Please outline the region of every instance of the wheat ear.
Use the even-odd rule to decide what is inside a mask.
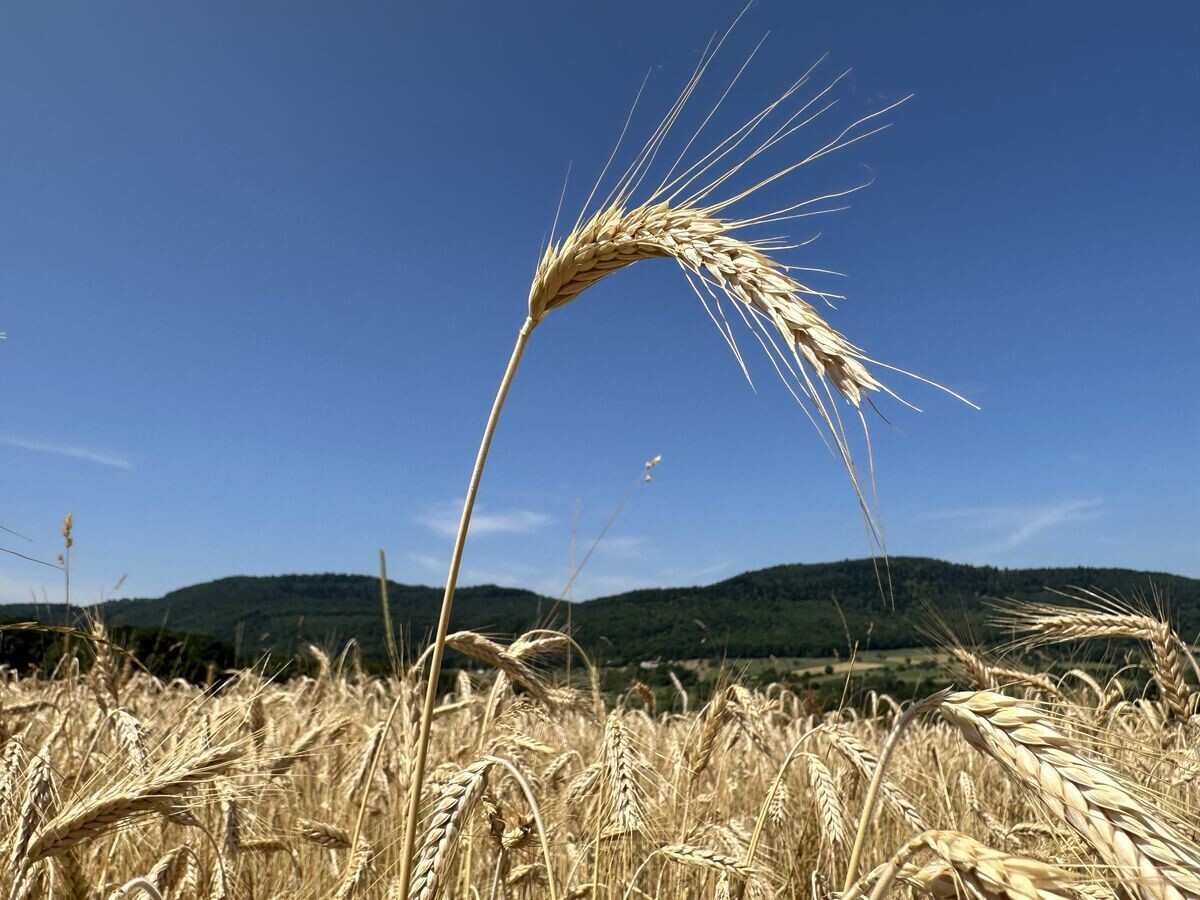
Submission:
[[[387,721],[379,721],[369,729],[364,743],[360,760],[349,781],[349,796],[361,797],[363,792],[369,793],[372,786],[371,782],[375,773],[375,758],[385,737]]]
[[[346,727],[346,721],[336,720],[332,723],[322,722],[311,727],[296,740],[287,751],[277,756],[268,767],[268,771],[271,776],[282,776],[286,774],[301,760],[313,752],[321,738],[327,736],[331,738]]]
[[[139,877],[128,881],[110,895],[109,900],[129,900],[140,895],[144,895],[152,900],[165,900],[156,886],[144,878]]]
[[[7,849],[8,864],[13,874],[11,897],[18,897],[24,885],[25,876],[30,866],[37,859],[29,853],[35,831],[48,811],[54,795],[53,772],[47,750],[43,749],[31,761],[25,774],[26,790],[14,832]]]
[[[730,692],[726,689],[716,692],[704,712],[700,734],[695,745],[687,749],[686,756],[690,763],[691,779],[695,780],[706,768],[711,758],[718,738],[725,725],[732,717],[729,701]]]
[[[717,897],[730,897],[729,884],[734,877],[741,883],[754,885],[753,876],[757,873],[750,866],[718,852],[688,844],[673,844],[657,848],[644,859],[631,875],[621,900],[629,900],[636,891],[641,896],[651,896],[637,888],[638,879],[653,859],[661,855],[675,862],[720,873],[718,884]]]
[[[608,781],[612,792],[614,826],[622,833],[639,833],[645,830],[646,823],[643,808],[642,793],[638,783],[638,773],[644,766],[617,711],[609,716],[604,737],[605,761]]]
[[[777,785],[774,796],[770,800],[768,804],[768,820],[776,830],[785,824],[791,800],[791,793],[786,780],[782,778]]]
[[[9,740],[3,749],[2,773],[0,773],[0,822],[7,824],[15,809],[15,796],[21,771],[25,764],[25,755],[22,742],[18,740]]]
[[[874,783],[879,770],[879,759],[854,736],[844,729],[835,726],[828,729],[827,733],[831,744],[851,765],[868,784]],[[912,803],[896,785],[885,778],[878,780],[878,792],[900,817],[915,831],[925,831],[926,827],[922,818]]]
[[[1076,830],[1115,872],[1116,876],[1146,900],[1175,900],[1200,898],[1200,849],[1147,803],[1140,801],[1114,772],[1076,752],[1068,739],[1045,723],[1043,713],[1018,700],[992,692],[964,692],[951,695],[940,704],[942,713],[972,745],[1001,764],[1011,775],[1033,791],[1047,808]]]
[[[1153,675],[1168,715],[1177,721],[1186,721],[1192,712],[1191,691],[1185,679],[1180,654],[1185,645],[1166,620],[1132,611],[1115,598],[1092,590],[1063,595],[1089,605],[1083,608],[1047,604],[1013,607],[999,620],[1003,626],[1022,628],[1031,634],[1027,642],[1034,645],[1059,641],[1113,638],[1131,638],[1145,642],[1150,648]]]
[[[709,849],[687,844],[672,844],[660,848],[659,852],[672,861],[686,865],[703,868],[747,880],[757,876],[756,870],[729,856]]]
[[[809,781],[814,792],[823,833],[835,852],[846,845],[846,822],[842,801],[832,774],[819,757],[809,752],[803,754]]]
[[[146,813],[160,809],[165,799],[180,795],[196,784],[211,779],[232,767],[242,756],[242,748],[236,745],[223,745],[194,755],[177,764],[129,783],[111,786],[95,795],[79,799],[61,811],[36,832],[29,844],[26,854],[29,861],[34,862],[66,851],[83,841]]]
[[[332,850],[339,850],[348,849],[351,845],[351,836],[347,830],[338,826],[304,818],[299,818],[296,823],[295,830],[300,838],[310,843]]]
[[[415,867],[409,893],[409,900],[434,900],[441,891],[459,847],[459,835],[486,786],[487,773],[493,763],[486,759],[475,762],[454,776],[446,785],[434,805],[429,826]]]
[[[774,328],[797,363],[806,363],[820,378],[828,377],[840,394],[857,407],[866,393],[883,387],[863,365],[864,354],[821,318],[804,297],[819,295],[788,275],[785,268],[759,249],[760,245],[734,236],[742,223],[715,215],[721,204],[710,207],[674,207],[665,201],[628,209],[615,205],[597,213],[558,244],[548,248],[535,275],[529,297],[529,319],[536,325],[551,311],[574,301],[586,288],[614,272],[645,259],[668,258],[677,262],[685,271],[727,294],[755,319]]]
[[[146,880],[155,886],[161,893],[165,893],[173,888],[182,875],[185,862],[184,857],[192,851],[182,845],[168,851],[160,858],[145,876]]]
[[[594,794],[600,786],[603,766],[599,761],[590,764],[567,785],[566,799],[569,806],[574,807]]]
[[[131,759],[134,771],[140,773],[145,770],[147,763],[146,734],[144,726],[134,715],[124,708],[118,708],[113,711],[113,724],[119,743]]]
[[[360,891],[364,886],[375,858],[375,851],[372,845],[362,837],[351,856],[345,871],[332,900],[348,900]]]
[[[548,689],[538,676],[523,660],[535,654],[534,648],[530,648],[530,654],[521,653],[521,648],[514,648],[514,652],[510,652],[500,645],[475,632],[465,631],[446,636],[445,646],[505,673],[516,684],[520,686],[533,696],[544,701],[548,699]],[[419,667],[423,661],[423,657],[416,665]]]
[[[1003,685],[1017,685],[1031,688],[1056,699],[1062,699],[1062,692],[1048,677],[1007,667],[990,664],[979,656],[961,647],[951,647],[951,654],[963,667],[974,686],[982,690],[993,690]]]
[[[960,770],[958,776],[958,786],[968,806],[990,832],[1002,837],[1008,837],[1010,831],[986,808],[981,803],[970,775],[964,770]]]

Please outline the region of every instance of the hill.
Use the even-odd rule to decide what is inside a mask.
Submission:
[[[1123,595],[1148,594],[1153,584],[1167,596],[1185,636],[1200,631],[1200,580],[1162,573],[1093,568],[1008,569],[963,565],[922,558],[891,558],[892,599],[880,594],[873,560],[784,565],[750,572],[707,586],[638,590],[572,605],[572,630],[579,642],[608,664],[655,658],[819,656],[846,649],[850,639],[880,650],[921,644],[939,619],[978,635],[986,633],[987,598],[1046,599],[1046,587],[1088,586]],[[355,575],[324,574],[225,578],[172,591],[161,598],[110,601],[96,609],[111,626],[165,626],[234,643],[245,656],[267,650],[290,655],[308,641],[333,647],[356,637],[368,659],[384,657],[378,578]],[[562,627],[568,607],[528,591],[487,585],[458,590],[451,629],[477,629],[501,636],[514,635],[541,623]],[[423,645],[435,625],[442,589],[389,583],[390,610],[402,643],[411,650]],[[62,608],[17,604],[0,608],[2,618],[62,622]]]
[[[890,559],[892,597],[880,593],[873,559],[780,566],[749,572],[706,587],[633,591],[580,604],[574,613],[575,633],[582,644],[623,659],[700,657],[721,653],[733,657],[822,656],[845,650],[852,640],[879,650],[927,643],[929,631],[946,621],[960,634],[986,635],[989,599],[1048,599],[1047,587],[1090,586],[1129,597],[1149,594],[1152,584],[1166,595],[1179,618],[1182,633],[1191,635],[1200,629],[1200,580],[1159,573],[1095,568],[1004,569],[956,564],[926,558],[902,557]]]

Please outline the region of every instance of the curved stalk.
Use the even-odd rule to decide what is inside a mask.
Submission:
[[[527,317],[519,332],[512,354],[499,386],[483,435],[468,487],[460,522],[454,544],[432,653],[415,760],[402,854],[399,882],[401,897],[408,897],[420,807],[421,792],[425,773],[430,735],[445,644],[462,556],[481,477],[502,407],[529,338],[536,323]]]
[[[808,730],[795,742],[784,759],[776,776],[773,780],[761,807],[752,836],[746,851],[743,862],[748,867],[753,864],[755,854],[769,813],[770,807],[786,774],[788,768],[796,757],[802,745],[809,738],[820,730],[817,726]]]
[[[550,855],[548,843],[547,832],[534,794],[530,785],[517,767],[510,760],[492,755],[487,755],[486,759],[507,769],[517,782],[526,798],[536,825],[538,838],[541,846],[543,861],[546,868],[547,888],[551,900],[557,900],[557,894],[553,872],[553,861]]]
[[[883,781],[886,766],[901,735],[918,714],[932,706],[938,704],[950,694],[950,689],[943,689],[915,703],[901,714],[880,751],[877,766],[869,784],[851,853],[849,858],[843,890],[843,895],[847,894],[854,884],[856,874],[872,812]]]

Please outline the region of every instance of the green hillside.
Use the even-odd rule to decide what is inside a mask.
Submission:
[[[953,564],[930,559],[901,557],[890,559],[892,597],[881,594],[873,560],[779,566],[746,573],[709,586],[640,590],[575,604],[571,609],[572,629],[580,643],[610,665],[651,658],[822,656],[847,648],[847,636],[865,646],[884,649],[920,645],[939,619],[978,635],[984,634],[987,598],[1047,598],[1046,587],[1088,586],[1128,596],[1149,593],[1152,583],[1168,598],[1185,636],[1200,632],[1200,579],[1119,569],[1002,569]],[[161,598],[111,601],[103,605],[102,616],[112,626],[161,626],[211,636],[236,644],[244,657],[268,650],[289,656],[307,641],[334,647],[353,637],[359,641],[367,658],[384,657],[378,580],[368,576],[326,574],[226,578],[177,590]],[[500,636],[512,635],[538,624],[565,625],[567,606],[524,590],[482,585],[458,591],[452,629],[479,629]],[[389,583],[391,615],[408,650],[422,646],[434,628],[441,589]],[[62,610],[20,603],[2,608],[4,618],[62,622]]]
[[[260,577],[234,576],[175,590],[160,598],[116,600],[93,607],[108,625],[162,625],[190,633],[210,635],[237,645],[242,656],[255,655],[265,650],[291,655],[307,643],[337,647],[350,638],[357,638],[367,658],[384,658],[379,579],[360,575],[320,574]],[[462,588],[457,592],[453,628],[482,628],[502,634],[520,633],[538,619],[540,606],[548,607],[551,602],[528,591],[492,586]],[[422,643],[434,628],[443,590],[389,582],[390,608],[398,638],[407,648]],[[25,604],[0,607],[0,614],[10,620],[20,617],[62,623],[62,608]]]
[[[575,631],[580,642],[618,660],[651,658],[689,658],[722,653],[731,657],[822,656],[847,649],[848,637],[861,645],[881,649],[913,646],[928,642],[927,634],[943,620],[961,634],[987,635],[988,598],[1048,599],[1047,587],[1092,586],[1128,597],[1149,594],[1152,583],[1168,597],[1180,620],[1182,633],[1193,636],[1200,627],[1200,580],[1131,570],[1082,568],[1008,570],[955,564],[930,559],[903,557],[890,559],[891,597],[881,594],[873,560],[779,566],[746,573],[706,587],[634,591],[581,604],[574,615]]]

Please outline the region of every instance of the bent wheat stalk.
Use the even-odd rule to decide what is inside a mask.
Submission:
[[[913,704],[898,718],[881,751],[871,776],[852,850],[847,865],[846,879],[843,893],[848,892],[857,872],[857,864],[862,851],[868,826],[871,821],[874,802],[881,790],[892,802],[899,807],[910,825],[923,830],[923,823],[919,815],[911,805],[901,801],[902,797],[895,789],[888,787],[883,775],[897,742],[910,723],[924,710],[939,703],[948,696],[949,691],[942,690]],[[856,758],[864,760],[863,754],[859,753]]]
[[[707,198],[752,159],[819,115],[806,112],[815,99],[790,116],[775,131],[705,187],[693,190],[694,182],[738,148],[807,78],[799,80],[776,101],[685,171],[675,175],[675,166],[647,202],[631,205],[632,196],[709,60],[709,55],[607,202],[559,242],[550,244],[536,269],[528,299],[528,314],[520,328],[485,425],[453,546],[442,604],[430,658],[399,877],[400,892],[408,892],[433,713],[461,560],[482,474],[504,402],[533,331],[549,313],[575,300],[589,287],[614,272],[646,259],[664,258],[676,261],[741,363],[717,293],[723,294],[763,345],[780,375],[789,374],[784,380],[798,401],[803,394],[832,438],[836,452],[850,476],[867,523],[874,523],[857,479],[845,432],[833,401],[835,392],[851,404],[861,418],[860,403],[868,392],[887,390],[865,367],[872,360],[827,323],[804,297],[827,297],[799,282],[768,253],[784,247],[777,241],[752,241],[736,236],[742,229],[815,213],[807,206],[849,193],[845,191],[751,218],[726,217],[727,208],[803,165],[874,133],[854,133],[859,126],[893,107],[860,119],[813,153],[755,185],[719,202]],[[709,297],[722,321],[718,322],[704,295]]]

